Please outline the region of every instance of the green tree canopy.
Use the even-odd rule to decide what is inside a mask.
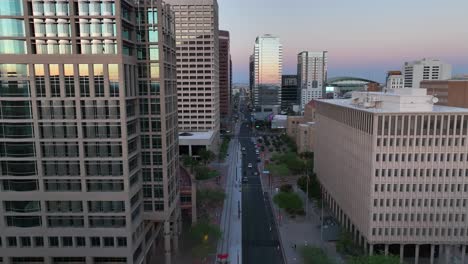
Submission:
[[[298,194],[291,192],[281,192],[274,196],[273,201],[281,208],[291,210],[298,210],[303,209],[303,202],[301,198],[300,198]]]
[[[365,256],[353,257],[347,262],[350,264],[398,264],[401,262],[400,261],[399,257],[391,255],[387,256],[383,255],[375,255],[371,256]]]
[[[192,254],[197,257],[203,258],[208,256],[208,255],[216,253],[216,244],[218,240],[221,236],[221,231],[218,226],[211,224],[206,220],[201,220],[195,225],[191,227],[190,232],[190,238],[194,246],[192,249]]]
[[[211,189],[206,189],[198,190],[197,195],[197,201],[201,204],[211,207],[221,206],[224,201],[225,197],[226,196],[224,191],[217,189],[213,189],[209,188]]]
[[[334,262],[330,259],[329,258],[322,249],[316,247],[308,246],[304,246],[299,249],[299,252],[304,261],[304,264],[333,264]]]
[[[185,167],[190,169],[190,173],[191,172],[193,173],[195,167],[199,165],[199,161],[191,156],[185,155],[183,156],[182,157],[182,162]]]
[[[266,167],[270,172],[271,173],[276,176],[283,177],[290,175],[290,171],[286,165],[284,164],[275,164],[271,163],[266,166]]]
[[[198,155],[201,161],[206,165],[210,162],[214,160],[216,157],[216,155],[210,150],[203,149],[199,151]]]

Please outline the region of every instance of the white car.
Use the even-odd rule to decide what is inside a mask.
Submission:
[[[248,168],[252,168],[252,163],[248,163]]]

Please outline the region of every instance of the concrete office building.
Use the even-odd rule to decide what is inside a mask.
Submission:
[[[448,64],[435,59],[424,58],[424,59],[417,61],[409,62],[405,62],[404,69],[404,88],[420,88],[420,82],[426,80],[449,80],[452,76],[452,65]]]
[[[450,80],[424,81],[420,83],[421,88],[427,89],[429,95],[430,94],[436,96],[438,99],[437,105],[441,105],[468,108],[468,79],[452,79]]]
[[[386,84],[386,88],[389,89],[399,89],[404,88],[404,79],[402,74],[401,71],[390,71],[387,73]]]
[[[300,91],[298,87],[298,80],[297,75],[283,75],[282,77],[281,96],[281,110],[283,111],[290,112],[294,110],[296,108],[298,108],[300,95]]]
[[[317,119],[315,149],[316,173],[322,185],[324,199],[344,228],[353,234],[354,240],[370,254],[379,252],[411,258],[411,262],[418,263],[421,257],[433,264],[436,255],[439,259],[439,263],[453,263],[452,258],[459,258],[463,264],[468,238],[468,153],[468,109],[432,105],[433,96],[426,95],[426,89],[399,89],[384,93],[355,92],[352,99],[324,100],[317,100]]]
[[[262,36],[258,36],[255,42],[253,58],[253,81],[252,94],[254,113],[254,117],[259,120],[263,120],[269,115],[279,113],[281,102],[282,61],[282,46],[278,37],[267,34]]]
[[[146,1],[70,1],[56,0],[42,1],[10,0],[2,2],[0,13],[0,153],[0,201],[0,261],[4,263],[171,263],[171,245],[176,249],[180,224],[177,130],[177,102],[174,21],[170,7],[160,0]],[[165,253],[156,254],[159,247],[164,247]]]
[[[189,132],[197,138],[199,133],[212,132],[213,138],[208,140],[216,143],[209,148],[217,153],[219,142],[220,120],[220,95],[219,50],[218,4],[216,0],[166,0],[170,4],[175,13],[176,23],[177,69],[178,107],[178,119],[180,132]]]
[[[231,107],[231,101],[232,69],[231,65],[230,44],[230,36],[229,31],[219,31],[219,76],[220,98],[219,102],[220,108],[220,114],[222,119],[228,119],[230,115]],[[222,120],[225,121],[230,121],[228,120]]]
[[[304,51],[298,54],[298,69],[297,67],[298,74],[299,84],[301,92],[301,110],[303,110],[306,104],[310,102],[312,99],[316,99],[323,98],[325,91],[325,84],[327,80],[327,68],[328,62],[327,55],[328,57],[327,51],[315,52]]]

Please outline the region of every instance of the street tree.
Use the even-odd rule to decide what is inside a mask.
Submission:
[[[191,227],[190,232],[190,239],[193,245],[192,250],[192,254],[196,257],[200,258],[204,258],[212,254],[216,253],[216,244],[218,240],[221,236],[221,231],[218,226],[212,224],[207,220],[201,220],[195,225]]]
[[[391,255],[386,256],[384,255],[375,255],[371,256],[365,256],[351,257],[348,262],[350,264],[398,264],[401,262],[400,261],[399,257]]]
[[[216,157],[215,152],[214,154],[211,150],[203,149],[199,151],[198,155],[201,161],[206,165],[215,159]]]
[[[320,248],[309,246],[304,246],[299,249],[299,252],[304,261],[304,264],[318,264],[316,263],[325,264],[333,264],[334,262],[328,257],[324,251]]]
[[[182,155],[182,162],[185,167],[190,169],[190,172],[193,173],[196,166],[197,167],[199,165],[199,161],[193,157],[188,155],[184,155],[183,157]]]

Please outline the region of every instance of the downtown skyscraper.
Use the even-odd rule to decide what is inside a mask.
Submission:
[[[253,78],[252,83],[252,98],[255,118],[259,120],[263,119],[270,115],[279,113],[281,104],[282,67],[282,45],[279,38],[272,35],[267,34],[256,38],[252,60],[253,64],[251,69],[253,70],[251,77]]]
[[[171,244],[176,247],[180,217],[179,200],[177,104],[175,28],[173,13],[162,0],[140,1],[111,0],[77,1],[52,0],[40,1],[7,0],[2,2],[0,17],[0,207],[2,215],[0,219],[0,258],[3,263],[165,263],[171,262]],[[165,255],[155,255],[157,243],[164,239]]]
[[[325,92],[325,83],[327,79],[327,70],[328,66],[327,51],[316,52],[312,52],[304,51],[298,54],[298,73],[299,85],[301,96],[301,110],[303,111],[306,104],[308,104],[311,100],[316,99],[322,98]]]
[[[218,147],[220,124],[220,109],[219,102],[220,98],[219,69],[219,37],[218,14],[218,4],[216,0],[166,0],[170,4],[175,13],[176,25],[177,69],[178,103],[178,119],[180,131],[200,135],[210,134],[209,141],[213,143],[208,147],[215,151]]]

